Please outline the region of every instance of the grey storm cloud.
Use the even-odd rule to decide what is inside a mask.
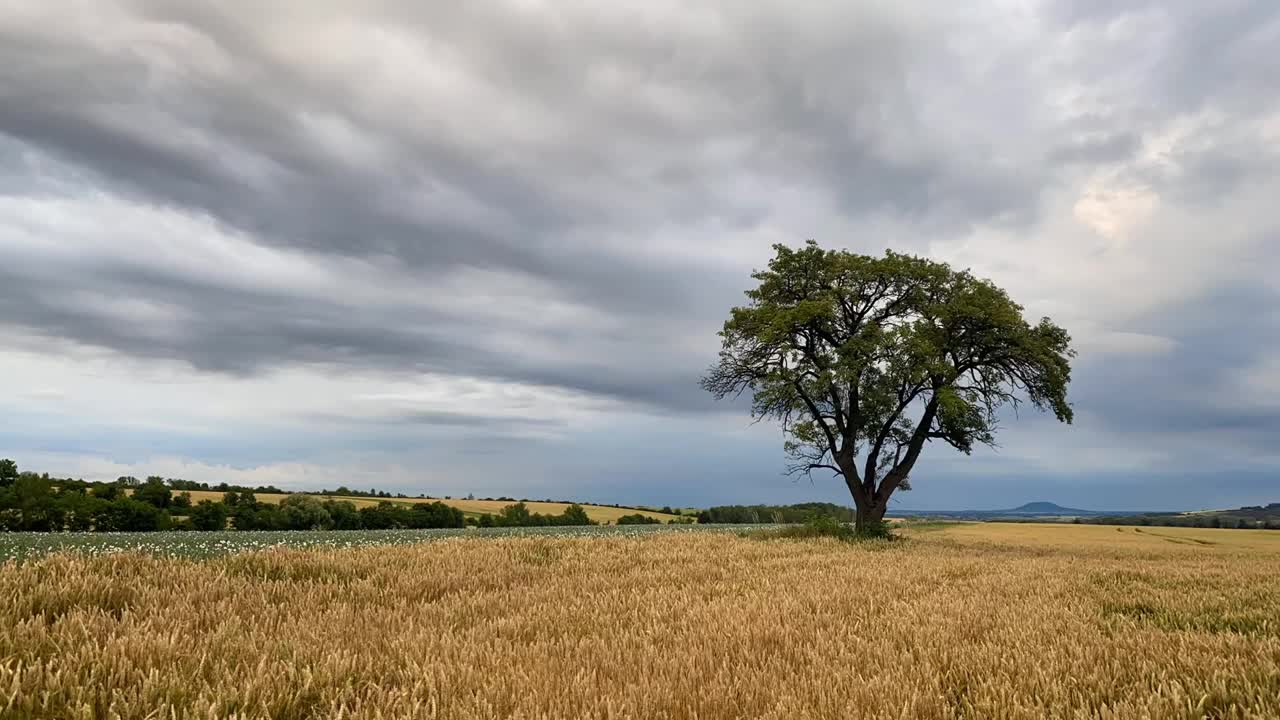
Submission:
[[[23,23],[21,13],[2,25],[0,130],[21,146],[69,169],[68,185],[79,183],[212,218],[263,243],[321,254],[388,256],[430,278],[460,267],[496,267],[545,279],[571,298],[617,316],[635,337],[620,339],[622,362],[604,367],[575,367],[571,347],[591,341],[566,328],[564,365],[554,368],[524,368],[518,349],[469,346],[456,315],[397,317],[288,298],[270,289],[230,292],[183,278],[127,277],[117,268],[71,278],[57,269],[38,279],[26,266],[8,268],[7,319],[50,334],[144,356],[170,354],[204,369],[249,372],[278,363],[335,359],[394,367],[425,367],[526,380],[662,403],[706,405],[691,389],[700,368],[687,356],[674,368],[626,368],[629,345],[662,340],[666,323],[679,323],[710,289],[727,305],[745,282],[648,253],[632,259],[589,241],[625,229],[621,243],[642,243],[654,228],[716,218],[749,225],[758,211],[722,186],[729,172],[828,188],[849,211],[879,209],[923,216],[946,198],[946,212],[979,217],[1025,203],[1036,185],[946,154],[885,157],[880,138],[895,119],[882,117],[881,102],[906,115],[913,109],[899,90],[910,46],[928,39],[903,18],[879,18],[811,43],[825,17],[801,17],[788,29],[783,14],[717,18],[724,27],[635,30],[627,20],[584,13],[567,31],[503,12],[378,4],[366,19],[371,31],[328,49],[335,56],[387,34],[421,47],[444,44],[454,82],[483,88],[540,127],[526,136],[466,107],[422,105],[406,116],[365,101],[359,68],[330,70],[282,58],[278,44],[289,41],[289,14],[263,20],[244,8],[140,3],[105,13],[104,23],[134,43],[90,42],[73,29]],[[93,283],[114,296],[158,298],[196,310],[192,331],[158,341],[127,321],[113,323],[47,299]],[[355,164],[335,143],[376,145],[377,166]],[[45,164],[5,179],[18,193]],[[409,88],[420,69],[405,65],[394,72]],[[852,62],[835,77],[823,74],[836,61]]]
[[[1052,193],[1109,166],[1123,179],[1191,208],[1276,176],[1275,153],[1260,150],[1258,135],[1280,87],[1272,56],[1280,40],[1280,7],[1267,0],[1229,4],[1052,2],[1021,9],[931,4],[908,11],[884,3],[597,6],[568,4],[551,12],[494,3],[367,2],[351,4],[104,1],[67,13],[22,0],[0,10],[0,194],[21,221],[24,201],[59,197],[73,204],[99,197],[194,219],[242,242],[327,266],[357,261],[415,281],[402,299],[371,301],[362,292],[302,293],[290,282],[235,283],[212,267],[205,276],[123,251],[138,240],[124,227],[101,227],[94,257],[75,257],[12,240],[57,231],[56,221],[31,230],[0,227],[0,323],[22,338],[103,348],[132,357],[184,361],[199,371],[250,377],[283,367],[314,365],[517,381],[677,413],[713,407],[695,382],[715,354],[714,332],[770,241],[800,242],[816,231],[854,232],[816,240],[876,252],[888,246],[920,252],[983,227],[1033,235]],[[1209,412],[1196,385],[1213,386],[1280,347],[1276,328],[1237,323],[1187,324],[1188,307],[1214,318],[1276,305],[1273,291],[1261,287],[1246,302],[1212,288],[1128,320],[1134,332],[1158,334],[1177,343],[1153,369],[1143,357],[1082,363],[1075,400],[1108,428],[1154,420],[1171,431],[1277,421],[1267,408]],[[1219,112],[1195,142],[1174,141],[1153,160],[1143,154],[1173,117]],[[472,416],[407,412],[387,422],[470,427],[507,422],[478,411]],[[1259,248],[1276,239],[1273,216],[1249,218]],[[491,300],[473,276],[518,286]],[[171,313],[181,326],[159,329],[147,313]],[[112,307],[105,299],[144,300],[145,307]],[[750,237],[752,248],[738,252],[726,237]],[[551,301],[572,309],[561,319],[546,310]]]

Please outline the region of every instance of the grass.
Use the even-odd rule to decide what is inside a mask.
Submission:
[[[402,503],[427,503],[439,501],[457,508],[468,514],[497,514],[505,507],[518,501],[429,498],[380,498],[333,496],[317,496],[318,498],[348,501],[359,507],[373,506],[382,501]],[[624,515],[639,513],[667,522],[680,516],[645,510],[585,504],[581,504],[591,520],[602,523],[612,523]],[[557,515],[569,507],[569,503],[524,501],[530,512]],[[223,492],[197,490],[189,491],[193,503],[203,500],[222,501]],[[262,493],[254,495],[258,501],[266,503],[279,503],[290,495],[281,493]]]
[[[1183,542],[1106,526],[962,524],[941,528],[895,528],[901,543],[844,543],[825,538],[761,542],[722,531],[484,537],[469,533],[421,544],[269,549],[197,559],[140,553],[53,553],[0,567],[0,717],[481,718],[1044,718],[1280,718],[1280,532],[1160,529]]]

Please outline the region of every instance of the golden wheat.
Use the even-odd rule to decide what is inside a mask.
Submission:
[[[1280,718],[1280,533],[1061,526],[972,525],[916,534],[902,543],[850,545],[828,541],[762,541],[715,533],[589,538],[450,539],[427,545],[328,550],[271,550],[200,561],[127,554],[94,557],[66,554],[0,567],[0,716],[48,718],[498,718]]]

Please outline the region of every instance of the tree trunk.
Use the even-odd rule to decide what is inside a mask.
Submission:
[[[887,509],[887,503],[877,503],[872,499],[863,499],[855,496],[855,530],[860,534],[864,532],[873,524],[882,521]]]

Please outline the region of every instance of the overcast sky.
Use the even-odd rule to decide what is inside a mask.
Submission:
[[[25,468],[103,480],[129,473],[304,488],[343,484],[401,491],[692,505],[849,498],[838,481],[785,479],[781,433],[702,393],[696,381],[718,350],[716,331],[776,242],[929,255],[995,280],[1037,317],[1048,314],[1076,337],[1075,426],[1027,413],[1003,432],[1000,449],[961,457],[943,445],[929,448],[898,508],[996,508],[1039,499],[1092,508],[1202,508],[1280,500],[1280,6],[1274,0],[1130,2],[612,2],[243,1],[8,0],[0,9],[0,452]]]

